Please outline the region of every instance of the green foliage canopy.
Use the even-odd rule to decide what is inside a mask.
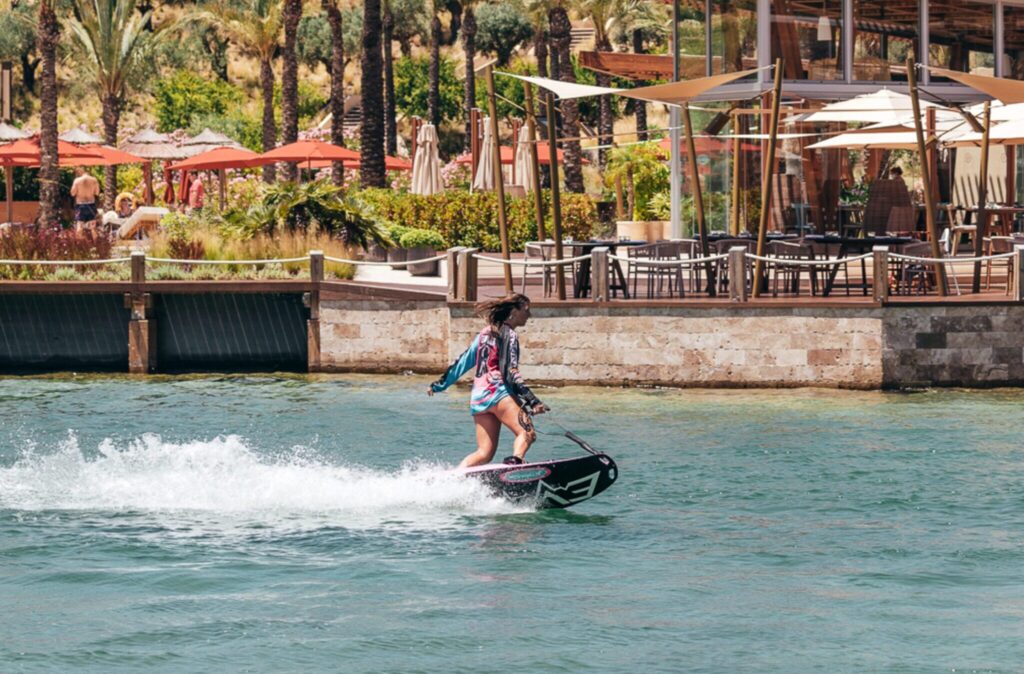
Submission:
[[[237,108],[244,98],[243,91],[223,81],[206,79],[189,70],[179,70],[169,77],[159,80],[156,84],[155,96],[156,100],[155,112],[159,131],[166,132],[181,128],[190,128],[194,118],[215,115],[225,115],[229,110]]]
[[[404,57],[396,60],[394,68],[396,108],[407,116],[426,116],[429,85],[429,59],[425,57]],[[457,119],[461,115],[462,93],[462,85],[456,77],[454,61],[442,56],[439,64],[440,114],[442,121]]]
[[[515,49],[519,44],[533,35],[533,27],[528,19],[518,7],[507,3],[482,5],[476,12],[478,30],[476,38],[476,47],[482,51],[495,54],[498,60],[499,67],[507,65]]]

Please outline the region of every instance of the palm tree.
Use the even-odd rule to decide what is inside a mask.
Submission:
[[[296,51],[297,28],[302,15],[302,0],[284,0],[283,18],[284,28],[284,48],[282,54],[282,139],[284,144],[295,143],[298,139],[298,65]],[[298,177],[298,169],[295,163],[286,163],[284,167],[285,179],[289,181],[296,181]]]
[[[477,25],[474,7],[474,0],[464,0],[463,4],[462,27],[462,41],[465,54],[465,60],[466,66],[464,86],[464,103],[466,119],[465,126],[464,150],[469,151],[471,143],[471,136],[473,132],[470,122],[471,111],[475,105],[476,96],[475,89],[475,72],[474,68],[475,54],[475,42],[477,31]]]
[[[630,43],[634,54],[646,54],[645,41],[661,41],[669,34],[666,25],[669,20],[667,6],[649,3],[644,0],[621,0],[617,8],[617,15],[612,18],[610,30],[614,40],[620,43]],[[648,139],[646,105],[642,100],[635,99],[630,102],[635,116],[638,139],[644,141]],[[649,82],[638,81],[636,86],[643,86]]]
[[[549,31],[553,52],[552,56],[557,56],[558,72],[551,74],[564,82],[576,82],[570,55],[571,24],[565,6],[556,3],[549,12]],[[567,191],[581,193],[584,189],[582,170],[582,150],[578,140],[563,141],[565,164],[565,183]],[[578,105],[575,100],[562,100],[560,104],[563,120],[563,135],[568,138],[578,138],[580,133]]]
[[[75,0],[72,4],[73,16],[67,20],[68,26],[83,56],[81,62],[98,89],[101,101],[104,136],[107,145],[117,145],[119,123],[129,82],[148,66],[148,57],[167,26],[152,27],[151,23],[152,11],[137,13],[138,0]],[[112,208],[117,190],[115,166],[107,166],[105,176],[104,203],[107,208]]]
[[[441,120],[440,101],[440,79],[439,75],[440,65],[441,24],[438,12],[437,3],[433,2],[432,17],[430,25],[430,49],[429,72],[428,105],[428,117],[431,124],[440,127]]]
[[[331,33],[331,50],[330,65],[331,85],[329,103],[331,115],[331,142],[336,145],[343,146],[344,142],[344,43],[342,14],[336,0],[322,0],[322,8],[325,14]],[[341,185],[343,181],[343,164],[335,161],[332,165],[332,180],[335,185]]]
[[[361,74],[362,106],[361,133],[361,185],[368,187],[385,187],[383,104],[382,59],[381,42],[381,0],[364,0],[364,17],[362,31]]]
[[[276,146],[276,124],[274,114],[274,81],[273,64],[284,24],[282,0],[216,0],[207,6],[199,18],[214,24],[241,52],[258,60],[260,64],[260,83],[263,102],[262,123],[262,148],[265,153]],[[265,182],[275,182],[275,165],[270,164],[263,167],[263,178]]]
[[[383,0],[382,12],[383,34],[384,101],[385,111],[385,152],[389,155],[397,155],[397,117],[393,61],[394,19],[391,0]]]
[[[621,13],[626,0],[575,0],[576,9],[580,14],[590,16],[595,28],[595,49],[599,52],[612,52],[610,33],[613,22]],[[614,119],[610,95],[599,96],[599,118],[598,127],[600,148],[598,152],[598,161],[602,171],[607,165],[607,146],[612,142],[614,130]],[[599,70],[596,74],[596,82],[598,86],[611,87],[611,75]]]
[[[40,0],[39,4],[37,44],[42,62],[40,77],[40,139],[41,161],[39,174],[40,192],[40,203],[39,222],[45,226],[52,226],[57,224],[59,190],[59,175],[57,146],[58,138],[58,124],[57,120],[58,104],[56,73],[57,48],[60,37],[60,29],[54,6],[56,0]]]

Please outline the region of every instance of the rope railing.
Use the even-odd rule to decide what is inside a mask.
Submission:
[[[872,258],[874,254],[868,253],[856,256],[836,258],[831,258],[819,260],[804,260],[789,258],[782,258],[770,256],[759,256],[753,253],[746,252],[745,257],[751,259],[782,266],[800,266],[804,267],[825,266],[830,266],[850,263]]]
[[[658,260],[647,258],[632,258],[609,254],[609,259],[635,264],[639,266],[658,267],[686,267],[714,262],[729,258],[728,254],[721,254],[698,258],[684,258],[676,260]]]
[[[447,254],[442,254],[434,257],[414,260],[409,260],[402,262],[383,262],[359,260],[354,260],[329,256],[324,255],[324,260],[330,262],[363,266],[385,266],[394,268],[398,267],[402,267],[415,264],[430,263],[446,259]]]
[[[473,254],[474,259],[496,263],[512,265],[531,266],[557,266],[574,263],[579,261],[592,259],[592,255],[588,254],[559,260],[518,260],[487,257],[479,254]]]
[[[984,262],[1010,258],[1015,256],[1017,252],[1010,252],[990,255],[986,256],[966,257],[930,258],[911,256],[895,253],[889,253],[889,260],[901,260],[921,263],[922,264],[939,264],[978,262]]]
[[[266,259],[254,260],[229,260],[187,259],[148,257],[145,258],[146,262],[173,264],[225,265],[252,265],[285,264],[292,263],[309,262],[310,256],[304,257]]]
[[[127,258],[116,258],[96,260],[38,260],[34,259],[24,260],[20,260],[4,259],[0,260],[0,265],[22,265],[26,266],[31,265],[68,266],[89,265],[100,265],[131,262],[131,257]]]

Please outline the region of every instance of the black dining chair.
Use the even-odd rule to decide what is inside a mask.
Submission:
[[[791,292],[799,297],[802,277],[806,271],[809,281],[809,285],[812,295],[817,295],[818,286],[817,267],[793,263],[815,260],[812,245],[785,241],[773,241],[768,243],[768,256],[776,260],[772,264],[772,296],[778,296],[780,281],[785,292]]]

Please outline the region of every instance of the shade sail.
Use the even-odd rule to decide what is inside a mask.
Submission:
[[[322,141],[303,140],[268,151],[259,156],[259,165],[280,162],[309,162],[317,160],[336,161],[358,161],[362,158],[358,152]]]
[[[202,153],[176,163],[170,166],[170,170],[213,170],[243,168],[249,168],[261,165],[259,154],[243,148],[220,147]]]
[[[1024,145],[1024,118],[992,125],[988,141],[992,145]],[[974,131],[961,134],[946,144],[952,147],[961,147],[982,146],[983,134]]]
[[[642,87],[619,91],[620,95],[645,101],[673,105],[681,105],[690,101],[713,89],[736,80],[758,73],[759,68],[682,81]]]
[[[1007,104],[1018,103],[1024,103],[1024,81],[970,74],[929,66],[930,71],[933,75],[950,78]]]
[[[511,73],[495,71],[495,74],[508,76],[525,81],[552,92],[558,99],[567,100],[602,95],[622,93],[624,90],[569,82],[547,78],[519,75]]]
[[[910,131],[887,133],[846,133],[837,135],[817,143],[808,145],[806,149],[830,149],[851,148],[874,149],[896,149],[917,150],[916,132]]]
[[[901,117],[912,117],[913,109],[910,95],[884,88],[875,92],[828,104],[818,111],[792,118],[792,121],[812,123],[838,122],[853,123],[881,123],[892,122]],[[930,108],[947,109],[937,104],[921,100],[920,105],[922,109]]]

